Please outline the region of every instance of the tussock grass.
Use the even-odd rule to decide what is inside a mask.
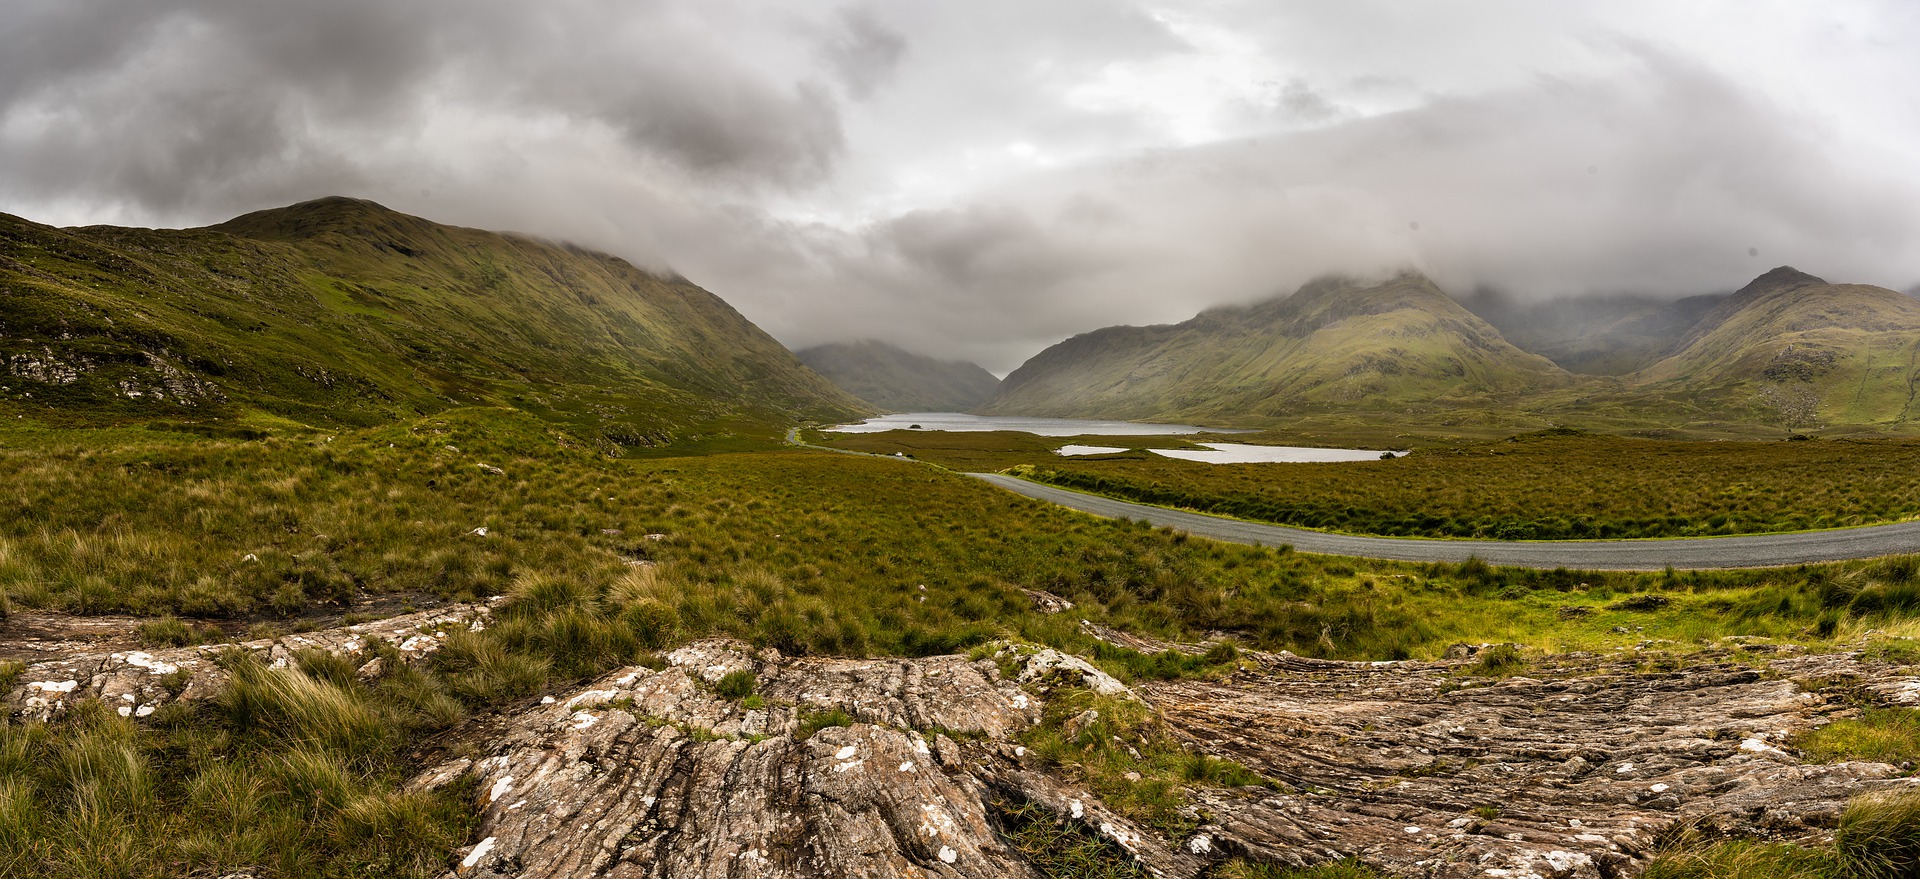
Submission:
[[[398,706],[383,708],[378,688],[358,694],[299,671],[259,668],[236,671],[236,699],[219,705],[171,706],[149,726],[136,725],[95,700],[82,703],[59,722],[0,726],[0,875],[66,878],[216,875],[245,868],[263,875],[333,877],[438,875],[471,822],[464,788],[424,794],[396,791],[402,767],[381,751],[403,733]],[[347,735],[372,737],[375,748],[347,739]]]
[[[1859,718],[1839,720],[1800,736],[1794,744],[1808,762],[1828,763],[1862,760],[1891,763],[1920,762],[1920,710],[1905,708],[1869,708],[1862,709]]]
[[[1854,798],[1841,815],[1834,839],[1834,849],[1852,873],[1865,879],[1891,879],[1920,875],[1920,791],[1870,793]]]
[[[726,699],[741,700],[753,695],[757,679],[755,673],[750,670],[743,669],[729,672],[714,684],[713,689],[716,694]]]
[[[1920,793],[1909,791],[1881,791],[1854,796],[1842,813],[1830,847],[1744,840],[1707,842],[1695,830],[1676,834],[1667,850],[1650,863],[1644,875],[1650,879],[1769,879],[1786,876],[1814,879],[1900,879],[1920,874]]]
[[[1060,689],[1049,700],[1041,723],[1020,736],[1034,758],[1069,773],[1115,810],[1170,837],[1180,839],[1198,826],[1179,810],[1186,803],[1181,784],[1223,787],[1269,786],[1267,779],[1235,762],[1189,751],[1181,746],[1151,708],[1132,700],[1096,694],[1085,689]]]
[[[1048,879],[1136,879],[1147,875],[1127,850],[1085,828],[1034,804],[996,801],[990,814],[999,832],[1027,865]]]
[[[1235,860],[1223,865],[1213,874],[1224,879],[1385,879],[1386,875],[1353,859],[1334,860],[1302,868],[1292,868]]]
[[[1396,460],[1324,464],[1206,464],[1161,458],[1090,460],[1046,457],[1019,468],[1021,475],[1051,484],[1147,503],[1305,527],[1366,534],[1515,539],[1578,539],[1697,536],[1814,529],[1904,520],[1920,514],[1920,441],[1910,439],[1803,442],[1676,442],[1549,431],[1486,444],[1426,449]]]
[[[842,727],[851,726],[855,720],[841,709],[835,708],[822,711],[811,712],[802,719],[793,734],[794,740],[805,740],[821,730],[832,727]]]
[[[1496,644],[1480,652],[1475,662],[1465,670],[1470,675],[1503,677],[1517,674],[1528,666],[1528,661],[1520,649],[1511,644]]]
[[[1799,877],[1803,879],[1854,879],[1853,875],[1843,871],[1836,856],[1829,850],[1804,847],[1792,844],[1739,840],[1712,844],[1691,843],[1698,848],[1680,851],[1671,851],[1654,860],[1643,874],[1644,879],[1778,879],[1782,877]]]
[[[289,670],[269,668],[249,654],[233,653],[224,658],[231,680],[215,701],[228,726],[283,745],[316,749],[314,753],[337,755],[351,762],[371,761],[385,754],[397,745],[398,734],[392,719],[358,686],[344,686]]]
[[[496,637],[487,637],[462,630],[450,633],[434,656],[433,662],[452,694],[470,705],[498,705],[536,694],[544,686],[551,673],[552,663],[546,657],[514,652]]]

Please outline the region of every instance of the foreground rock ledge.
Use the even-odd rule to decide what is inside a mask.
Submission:
[[[794,659],[727,641],[704,641],[670,652],[664,668],[622,668],[575,692],[471,728],[458,757],[420,772],[411,785],[430,788],[473,777],[482,818],[470,845],[458,852],[450,876],[821,877],[1018,877],[1038,875],[997,833],[1000,804],[1037,806],[1114,844],[1151,876],[1197,877],[1231,856],[1298,866],[1348,856],[1401,876],[1584,879],[1638,875],[1663,834],[1683,824],[1733,836],[1822,841],[1847,798],[1869,790],[1915,786],[1897,767],[1875,763],[1803,765],[1789,747],[1793,736],[1856,710],[1808,684],[1845,680],[1847,693],[1887,704],[1920,704],[1920,677],[1852,654],[1712,662],[1661,672],[1635,654],[1557,656],[1534,662],[1522,677],[1480,678],[1462,674],[1472,660],[1354,664],[1257,653],[1229,680],[1157,682],[1126,688],[1077,659],[1046,650],[1022,656],[1012,680],[992,661]],[[1148,702],[1193,749],[1237,760],[1275,781],[1275,787],[1194,788],[1189,795],[1200,828],[1186,839],[1160,839],[1121,818],[1057,770],[1038,764],[1015,739],[1040,720],[1050,689],[1066,683]],[[29,664],[4,701],[16,719],[54,718],[80,699],[100,698],[138,719],[169,700],[207,698],[225,685],[211,648],[81,653]],[[297,649],[323,649],[371,662],[374,638],[398,647],[403,658],[428,655],[448,630],[485,626],[489,607],[461,604],[367,624],[238,645],[280,665]],[[759,707],[715,694],[714,683],[738,669],[756,672]],[[806,734],[809,718],[837,709],[851,722]]]
[[[1846,655],[1780,659],[1758,669],[1727,663],[1662,674],[1637,673],[1631,658],[1570,657],[1526,677],[1492,680],[1460,677],[1461,663],[1344,663],[1265,655],[1228,681],[1155,683],[1136,688],[1194,748],[1241,761],[1287,788],[1197,789],[1192,798],[1209,822],[1189,839],[1158,840],[1105,809],[1097,799],[1033,765],[1011,737],[1038,721],[1044,689],[1003,679],[994,664],[947,657],[916,660],[796,660],[716,640],[674,651],[665,670],[626,668],[571,696],[519,716],[483,756],[455,760],[422,774],[414,783],[430,787],[475,774],[484,812],[456,876],[1035,876],[995,833],[994,801],[1039,804],[1132,852],[1148,875],[1197,876],[1228,856],[1297,865],[1353,856],[1397,875],[1442,877],[1612,877],[1638,874],[1661,833],[1683,821],[1732,835],[1815,840],[1830,828],[1846,799],[1865,790],[1911,784],[1886,764],[1804,765],[1782,746],[1788,738],[1844,710],[1794,680],[1859,675],[1889,701],[1913,699],[1920,682]],[[767,708],[751,709],[711,693],[709,684],[738,669],[755,670]],[[797,740],[792,735],[808,712],[838,708],[857,721]],[[1055,653],[1027,663],[1062,669]]]

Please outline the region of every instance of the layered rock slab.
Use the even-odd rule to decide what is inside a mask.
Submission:
[[[87,639],[88,626],[62,626],[81,634],[68,642],[68,652],[37,649],[34,655],[47,657],[26,663],[14,686],[0,696],[0,709],[14,719],[46,721],[64,715],[74,704],[96,698],[118,708],[121,715],[144,718],[171,701],[207,698],[224,688],[228,676],[216,660],[223,651],[236,649],[259,657],[273,667],[287,667],[297,652],[310,649],[371,659],[370,645],[379,640],[394,646],[404,660],[420,660],[435,652],[447,633],[458,629],[477,630],[487,625],[497,599],[488,602],[457,603],[354,625],[232,643],[156,649],[133,649],[122,626],[103,627],[99,639]]]
[[[1469,663],[1357,663],[1310,660],[1283,654],[1257,656],[1257,666],[1222,682],[1188,681],[1145,684],[1138,689],[1194,747],[1237,760],[1292,789],[1287,793],[1199,790],[1194,797],[1211,816],[1218,847],[1259,860],[1295,865],[1352,856],[1398,875],[1441,877],[1609,877],[1638,875],[1666,831],[1684,824],[1732,836],[1818,841],[1830,831],[1847,799],[1868,789],[1914,785],[1897,767],[1879,763],[1802,764],[1789,748],[1794,736],[1851,711],[1850,705],[1807,690],[1808,681],[1859,679],[1890,697],[1913,692],[1912,680],[1846,655],[1785,658],[1756,668],[1722,661],[1665,672],[1642,672],[1634,657],[1567,656],[1539,662],[1529,676],[1484,679],[1462,674]]]
[[[1000,678],[993,664],[946,656],[916,660],[791,660],[729,641],[699,642],[668,654],[665,669],[628,668],[603,677],[589,688],[521,715],[485,757],[456,759],[422,774],[414,783],[431,788],[473,774],[483,798],[480,837],[454,871],[461,876],[570,877],[1019,877],[1036,876],[995,830],[991,804],[997,795],[1068,809],[1072,792],[1020,768],[1011,738],[1040,721],[1040,700],[1013,682]],[[1077,818],[1104,818],[1104,833],[1137,849],[1146,862],[1173,865],[1174,857],[1088,797]],[[741,669],[757,673],[758,708],[712,693],[712,684]],[[809,728],[821,712],[842,712],[849,725]]]
[[[1471,660],[1355,664],[1249,652],[1245,668],[1226,679],[1149,682],[1128,689],[1078,658],[1043,649],[1006,650],[1010,670],[957,657],[881,660],[792,659],[729,641],[705,641],[668,653],[662,668],[624,668],[568,695],[474,725],[454,751],[468,755],[424,770],[412,784],[429,788],[471,775],[478,783],[479,828],[451,867],[458,876],[1036,876],[1003,836],[1001,805],[1034,806],[1107,842],[1148,876],[1199,877],[1230,856],[1295,866],[1350,856],[1399,876],[1559,879],[1636,876],[1669,832],[1687,826],[1730,836],[1822,842],[1848,799],[1869,790],[1916,787],[1905,768],[1876,763],[1802,764],[1791,747],[1797,734],[1854,713],[1860,704],[1920,705],[1920,676],[1855,654],[1765,657],[1751,649],[1677,663],[1639,653],[1538,658],[1513,677],[1476,677]],[[1236,760],[1272,780],[1269,787],[1187,789],[1195,831],[1179,839],[1158,839],[1111,810],[1066,771],[1037,760],[1018,743],[1063,684],[1148,702],[1192,750]],[[4,700],[15,719],[52,719],[83,699],[98,698],[138,719],[168,700],[206,698],[225,685],[216,652],[237,647],[278,666],[309,648],[372,660],[375,639],[391,644],[403,661],[430,655],[449,631],[485,626],[491,607],[479,604],[450,606],[349,627],[220,646],[141,651],[108,639],[99,650],[31,663]],[[757,700],[722,698],[714,685],[737,671],[755,672]]]

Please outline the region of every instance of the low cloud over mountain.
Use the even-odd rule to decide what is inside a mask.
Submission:
[[[1103,2],[938,4],[667,2],[637,6],[596,0],[317,4],[28,0],[0,36],[0,210],[51,222],[189,225],[338,191],[459,222],[575,240],[696,279],[794,347],[868,337],[1005,371],[1058,338],[1108,324],[1176,321],[1205,306],[1258,300],[1322,274],[1420,270],[1451,290],[1490,286],[1523,300],[1592,293],[1676,296],[1726,290],[1779,263],[1905,290],[1920,278],[1920,118],[1897,84],[1920,76],[1900,36],[1920,34],[1920,12],[1900,3],[1746,14],[1742,5],[1611,4],[1587,11],[1491,2],[1439,11],[1369,4],[1218,4],[1166,7]]]

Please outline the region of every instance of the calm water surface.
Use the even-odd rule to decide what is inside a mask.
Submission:
[[[869,433],[917,427],[926,430],[963,432],[1016,431],[1045,436],[1106,435],[1125,436],[1147,436],[1201,433],[1241,433],[1250,431],[1176,424],[1151,424],[1138,422],[971,415],[960,413],[929,412],[886,415],[859,423],[832,427],[830,432]]]
[[[1207,450],[1152,450],[1157,454],[1172,458],[1209,463],[1321,463],[1378,460],[1386,453],[1382,450],[1371,450],[1252,445],[1228,443],[1198,443]],[[1395,456],[1406,454],[1396,451]]]

